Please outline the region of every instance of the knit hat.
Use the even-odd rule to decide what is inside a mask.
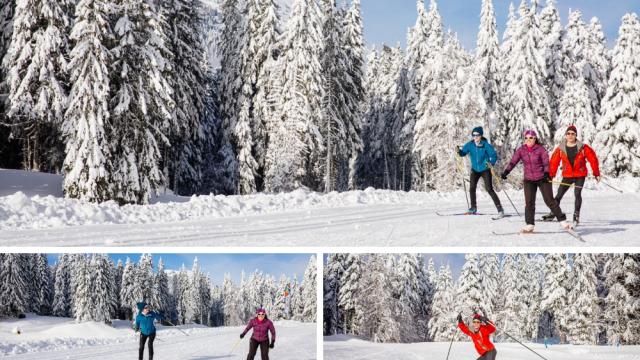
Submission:
[[[536,134],[535,130],[529,129],[524,132],[524,136],[526,137],[528,136],[532,136],[536,138],[537,138],[537,132]]]
[[[472,135],[476,133],[480,135],[481,136],[483,136],[483,128],[480,126],[473,128],[472,133]]]
[[[262,313],[266,314],[266,312],[264,308],[259,308],[256,310],[256,314]]]
[[[473,315],[473,320],[479,320],[483,317],[481,315],[476,313],[476,314]]]
[[[571,124],[571,126],[570,124],[565,132],[566,133],[570,131],[572,131],[576,133],[577,136],[577,127],[575,125]]]

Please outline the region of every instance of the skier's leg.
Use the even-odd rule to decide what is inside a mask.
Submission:
[[[525,204],[525,221],[527,225],[535,225],[535,220],[534,222],[535,214],[535,205],[537,189],[536,183],[531,181],[525,180],[524,182]]]
[[[562,199],[565,194],[569,189],[571,184],[573,183],[573,179],[567,178],[563,178],[561,182],[564,183],[559,185],[555,199],[558,205],[559,206]],[[563,185],[566,184],[568,185]]]
[[[153,344],[156,336],[156,333],[153,333],[149,335],[149,341],[148,345],[149,355],[149,360],[153,360],[154,352]]]
[[[144,349],[147,338],[147,336],[142,334],[140,334],[139,343],[139,360],[143,360]]]
[[[269,360],[269,354],[268,356],[269,350],[269,340],[266,340],[260,343],[261,360]]]
[[[553,197],[553,191],[551,183],[544,181],[538,181],[537,186],[539,187],[545,203],[551,210],[554,215],[558,221],[562,221],[566,220],[566,215],[562,211],[558,204]]]
[[[486,191],[487,191],[492,199],[494,204],[499,212],[503,210],[500,200],[495,191],[493,187],[492,179],[492,175],[490,170],[486,170],[481,174],[484,182]]]
[[[582,201],[581,193],[585,182],[585,177],[581,177],[579,178],[575,178],[574,180],[576,185],[574,191],[575,199],[575,203],[574,214],[578,215],[578,217],[580,212]]]
[[[495,360],[497,356],[497,351],[494,347],[494,349],[487,353],[488,357],[487,360]]]
[[[250,341],[250,348],[249,353],[247,357],[247,360],[254,360],[257,350],[259,344],[256,340],[252,339]]]
[[[481,173],[477,173],[472,169],[470,172],[470,185],[469,189],[470,199],[470,205],[472,209],[477,209],[476,193],[477,185],[478,182],[481,176]]]

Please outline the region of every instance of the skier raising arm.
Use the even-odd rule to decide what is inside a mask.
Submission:
[[[489,165],[495,165],[497,158],[497,154],[494,148],[483,136],[483,128],[479,126],[472,130],[472,135],[473,139],[461,147],[458,147],[458,155],[463,157],[469,154],[471,161],[470,182],[470,186],[469,190],[471,202],[470,208],[467,213],[474,214],[477,212],[476,193],[477,182],[482,178],[486,189],[493,201],[497,209],[499,216],[504,216],[503,208],[497,195],[493,188],[492,175]]]
[[[135,320],[134,328],[136,332],[140,330],[139,349],[139,354],[138,359],[143,360],[144,347],[148,339],[149,360],[153,360],[154,350],[153,345],[156,335],[156,329],[154,324],[154,320],[162,321],[162,315],[152,310],[150,305],[140,301],[137,305],[139,312]]]
[[[251,337],[249,353],[246,360],[254,360],[258,347],[260,347],[261,359],[264,360],[269,360],[269,348],[273,349],[274,347],[276,336],[275,328],[272,322],[267,317],[264,309],[261,308],[257,310],[256,317],[250,320],[245,329],[240,335],[241,340],[245,336],[248,331],[253,328],[253,332]],[[269,338],[268,333],[271,332],[271,341],[269,344]]]
[[[469,329],[464,322],[460,313],[457,318],[459,329],[465,334],[470,337],[473,342],[476,349],[480,356],[477,360],[496,360],[497,351],[490,339],[490,335],[496,331],[494,324],[485,317],[479,314],[474,314],[472,322],[472,329]]]

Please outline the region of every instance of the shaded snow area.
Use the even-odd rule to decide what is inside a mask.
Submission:
[[[449,343],[440,342],[436,343],[390,344],[373,343],[342,335],[324,337],[324,360],[356,359],[381,360],[395,359],[399,360],[446,359]],[[527,343],[526,345],[548,360],[640,360],[640,346],[588,346],[566,345],[551,345],[547,348],[542,344],[533,344]],[[517,343],[499,343],[495,346],[497,350],[497,360],[540,360],[540,357]],[[448,360],[473,360],[479,357],[471,342],[453,342]]]
[[[579,232],[586,242],[579,242],[561,230],[557,222],[537,223],[538,234],[494,236],[492,232],[517,232],[524,224],[502,192],[498,194],[507,213],[513,216],[498,220],[490,219],[497,212],[484,190],[478,190],[479,211],[485,215],[467,216],[438,216],[435,211],[446,214],[464,212],[467,207],[464,192],[405,192],[369,189],[362,191],[322,194],[302,190],[274,195],[260,194],[245,196],[202,196],[184,197],[165,195],[156,198],[153,204],[119,206],[113,202],[96,204],[61,198],[55,191],[55,176],[42,177],[34,173],[0,170],[0,189],[5,195],[18,184],[24,184],[20,191],[0,197],[0,240],[5,245],[107,246],[140,245],[173,246],[261,246],[267,243],[272,246],[619,246],[638,245],[635,239],[640,230],[640,179],[610,180],[611,184],[625,191],[621,194],[592,180],[588,181],[584,191]],[[520,214],[524,213],[524,198],[521,190],[507,191]],[[562,208],[570,217],[573,210],[573,195],[570,190],[562,201]],[[538,194],[537,218],[549,211]],[[52,189],[47,196],[42,189]],[[5,184],[14,184],[9,190]]]
[[[131,328],[131,322],[116,320],[112,326],[93,322],[77,324],[70,318],[44,317],[28,314],[27,319],[10,319],[2,318],[0,322],[0,356],[15,359],[132,359],[137,357],[138,337]],[[178,328],[158,326],[157,336],[154,345],[156,359],[183,359],[187,360],[218,359],[245,359],[248,351],[249,335],[231,351],[244,327],[227,327],[211,328],[198,325],[185,325]],[[283,360],[303,360],[316,359],[316,323],[302,323],[291,321],[275,321],[277,336],[276,347],[269,352],[271,357]],[[13,333],[17,327],[22,331],[20,335]]]

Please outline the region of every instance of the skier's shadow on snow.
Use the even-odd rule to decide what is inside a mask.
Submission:
[[[586,222],[583,227],[579,227],[579,231],[582,235],[595,234],[608,234],[627,231],[628,229],[623,226],[630,225],[640,225],[640,221],[628,220],[615,220],[613,221],[604,221],[600,222],[598,221]],[[599,227],[601,226],[617,226],[615,227]]]

